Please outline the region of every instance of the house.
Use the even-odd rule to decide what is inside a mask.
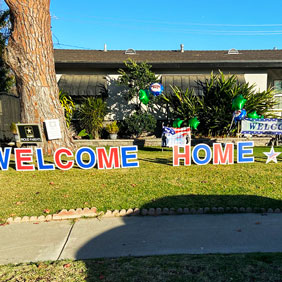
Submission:
[[[180,50],[162,51],[148,51],[128,49],[129,50],[94,50],[68,50],[60,49],[54,50],[56,74],[59,87],[76,101],[81,101],[83,97],[92,96],[98,97],[106,94],[110,112],[106,119],[110,120],[120,120],[133,110],[133,106],[125,103],[122,96],[122,87],[116,83],[118,76],[118,69],[124,67],[124,61],[130,58],[138,62],[146,62],[152,65],[152,71],[159,75],[164,86],[165,91],[170,91],[170,85],[174,85],[184,89],[190,87],[197,88],[196,80],[204,80],[209,77],[212,71],[217,72],[220,70],[225,74],[236,74],[240,82],[248,82],[251,84],[256,84],[256,90],[261,91],[265,90],[269,87],[274,87],[277,92],[276,96],[279,103],[275,110],[282,114],[282,50],[236,50],[236,49],[217,51],[185,51],[182,44]],[[2,97],[0,100],[0,139],[8,135],[10,123],[14,121],[20,115],[14,112],[14,117],[10,116],[8,121],[6,112],[7,98]],[[166,113],[164,108],[158,112],[157,118],[161,120],[166,118]],[[15,110],[20,108],[13,106]]]
[[[204,80],[210,77],[210,73],[220,70],[225,74],[236,74],[240,82],[246,82],[256,85],[256,91],[261,91],[265,90],[269,87],[274,87],[277,91],[276,96],[279,102],[276,110],[282,110],[282,50],[239,50],[233,49],[224,51],[185,51],[182,44],[181,49],[172,51],[145,51],[129,49],[127,50],[115,50],[109,51],[105,48],[104,50],[55,50],[55,59],[57,78],[59,87],[76,99],[80,99],[84,96],[96,96],[103,95],[103,91],[107,90],[108,96],[107,101],[110,108],[110,114],[106,117],[111,120],[122,120],[126,114],[132,110],[131,106],[124,103],[121,93],[121,87],[117,85],[116,81],[118,77],[118,68],[124,68],[124,61],[130,58],[138,62],[146,62],[152,65],[152,71],[159,75],[165,91],[170,91],[170,85],[174,85],[184,89],[188,87],[197,88],[196,80]],[[165,119],[165,112],[160,112],[158,118]]]

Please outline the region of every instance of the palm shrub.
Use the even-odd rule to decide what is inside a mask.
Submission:
[[[273,116],[269,110],[275,105],[274,92],[272,89],[257,93],[255,91],[255,85],[251,85],[248,83],[240,83],[235,75],[224,76],[223,72],[219,72],[218,76],[211,72],[211,77],[205,81],[196,81],[202,90],[203,94],[203,103],[204,107],[199,111],[198,115],[201,122],[199,126],[199,131],[205,135],[218,136],[227,134],[231,124],[233,112],[232,109],[232,101],[237,95],[242,94],[247,101],[244,107],[248,113],[256,110],[258,114],[268,116]]]
[[[200,121],[198,132],[206,136],[219,136],[226,135],[229,131],[232,120],[233,111],[232,108],[232,101],[236,95],[242,94],[247,101],[244,107],[248,113],[256,110],[259,115],[263,115],[266,117],[274,117],[273,113],[269,111],[276,103],[274,96],[274,91],[270,88],[265,91],[257,93],[255,91],[255,85],[250,85],[247,83],[240,83],[235,75],[230,75],[226,76],[221,72],[218,74],[211,73],[210,78],[203,81],[197,81],[198,86],[202,91],[202,95],[196,95],[192,89],[187,89],[184,91],[176,87],[172,86],[173,94],[164,94],[163,98],[169,106],[174,118],[179,117],[184,120],[186,120],[196,115]],[[232,132],[236,132],[234,128]]]
[[[164,102],[168,104],[173,118],[180,118],[187,122],[191,118],[198,115],[198,114],[203,107],[203,98],[195,93],[194,89],[189,89],[188,87],[185,91],[181,89],[176,86],[171,86],[172,92],[173,93],[165,93],[162,97]]]
[[[94,140],[99,138],[99,133],[103,127],[103,122],[105,117],[107,113],[107,106],[105,102],[100,98],[88,97],[89,98],[85,98],[78,111],[79,122],[81,127],[81,128],[85,129],[88,134],[93,136]]]
[[[269,109],[273,109],[276,104],[277,104],[277,100],[274,98],[275,92],[276,91],[272,88],[268,88],[267,90],[261,92],[255,93],[254,89],[255,85],[253,85],[249,86],[249,91],[244,91],[244,87],[246,87],[247,89],[248,84],[244,84],[246,85],[242,85],[242,91],[244,98],[248,100],[247,101],[244,107],[248,113],[255,111],[260,115],[262,115],[265,117],[273,118],[278,117]]]
[[[212,72],[210,79],[206,79],[205,81],[197,81],[198,86],[201,88],[203,95],[203,103],[204,107],[198,112],[198,117],[201,122],[198,129],[203,134],[207,136],[214,136],[227,134],[229,128],[232,120],[232,114],[233,112],[231,108],[233,99],[237,94],[242,94],[240,84],[237,79],[236,75],[225,77],[221,71],[220,74],[216,75]]]

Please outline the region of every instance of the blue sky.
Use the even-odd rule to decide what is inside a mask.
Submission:
[[[55,48],[84,49],[102,49],[105,42],[110,50],[116,50],[132,48],[139,50],[177,50],[182,42],[186,50],[226,50],[231,48],[244,49],[273,49],[273,47],[282,48],[282,19],[281,15],[282,1],[278,0],[267,1],[263,0],[239,0],[235,1],[217,0],[202,0],[198,1],[182,0],[175,1],[167,0],[131,0],[109,0],[105,1],[89,0],[51,0],[51,8],[53,39]]]

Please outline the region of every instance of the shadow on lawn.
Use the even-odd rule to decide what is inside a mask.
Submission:
[[[168,157],[170,158],[139,158],[138,160],[147,162],[161,164],[169,166],[173,166],[173,162],[172,157]],[[259,157],[255,156],[255,160],[254,163],[265,163],[267,158],[265,157]],[[180,161],[181,166],[183,166],[185,161],[181,160]],[[278,162],[282,160],[282,158],[278,158],[280,157],[277,158]],[[213,163],[213,159],[211,159],[209,164],[211,164]],[[192,161],[191,160],[191,165],[195,165],[196,164]],[[234,165],[237,165],[237,162],[235,161]]]
[[[162,164],[170,166],[173,166],[173,163],[171,158],[138,158],[138,160],[152,163]]]
[[[166,224],[167,232],[170,234],[168,240],[178,234],[177,226],[171,226],[173,218],[169,216],[159,216],[161,217],[148,216],[146,221],[142,220],[142,216],[128,217],[119,218],[119,222],[117,225],[117,220],[105,219],[100,219],[107,221],[105,225],[112,229],[97,234],[83,245],[76,253],[75,259],[84,259],[88,273],[88,281],[95,281],[91,279],[98,279],[99,275],[103,275],[103,271],[107,273],[106,264],[103,270],[103,260],[95,261],[88,260],[88,259],[108,257],[109,258],[118,256],[122,257],[139,256],[146,256],[154,254],[164,254],[173,252],[168,248],[164,242],[160,241],[163,249],[154,248],[149,242],[158,240],[159,233],[164,231],[158,229],[158,218]],[[234,207],[251,207],[258,212],[262,212],[260,208],[271,208],[273,209],[282,207],[282,201],[269,198],[250,195],[180,195],[178,196],[167,196],[144,204],[140,209],[173,207],[177,208],[192,207],[196,208],[203,207],[231,207],[231,213]],[[192,224],[200,216],[209,216],[207,215],[191,215],[186,217],[179,215],[180,222],[187,224],[187,222]],[[85,234],[95,232],[95,225],[93,225],[93,230],[88,230],[91,225],[85,230]],[[97,264],[101,270],[100,274],[97,273]],[[138,239],[132,241],[130,238]]]

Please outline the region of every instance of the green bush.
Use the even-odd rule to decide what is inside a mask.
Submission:
[[[163,98],[164,102],[168,104],[169,106],[169,110],[172,114],[171,118],[173,119],[180,118],[187,122],[188,122],[189,118],[196,116],[200,111],[203,107],[203,100],[201,96],[196,95],[194,89],[188,89],[188,87],[185,91],[175,86],[171,86],[171,88],[173,92],[172,94],[168,93],[161,96]]]
[[[275,105],[274,92],[272,89],[258,93],[255,92],[255,85],[249,85],[249,83],[240,83],[235,75],[226,76],[221,72],[217,75],[211,73],[211,78],[203,82],[199,81],[197,82],[203,92],[203,103],[204,107],[198,112],[198,117],[200,121],[199,130],[202,134],[214,136],[225,135],[228,133],[231,124],[233,112],[232,107],[232,101],[237,95],[242,94],[247,101],[244,107],[248,113],[256,110],[259,115],[263,115],[266,117],[272,115],[268,111]],[[233,132],[235,132],[234,128]]]
[[[142,133],[153,133],[153,132],[156,127],[156,119],[152,115],[147,113],[135,112],[130,116],[125,119],[123,123],[123,127],[127,130],[125,130],[127,134],[134,135],[135,137],[139,137]]]
[[[206,136],[219,136],[226,135],[229,131],[232,119],[233,112],[232,107],[232,101],[235,96],[242,94],[247,101],[244,107],[248,113],[256,110],[259,115],[263,115],[266,117],[270,117],[274,115],[269,110],[275,106],[274,91],[271,89],[258,93],[255,92],[255,85],[250,85],[247,83],[240,83],[235,75],[223,76],[225,75],[221,72],[217,75],[211,73],[211,77],[205,81],[197,81],[198,86],[202,91],[202,95],[196,95],[192,89],[188,89],[184,91],[176,87],[172,86],[173,94],[165,94],[163,98],[168,104],[174,118],[178,117],[186,121],[196,115],[200,121],[198,132]],[[233,133],[236,131],[233,128]]]
[[[69,128],[72,120],[75,107],[74,101],[72,100],[71,96],[68,95],[61,90],[60,90],[59,94],[59,98],[61,105],[64,110],[67,127]]]
[[[79,122],[82,129],[85,129],[88,134],[93,136],[94,140],[99,138],[99,133],[103,127],[103,122],[105,117],[107,113],[107,106],[105,102],[100,98],[88,97],[90,98],[85,98],[81,106],[78,111]]]
[[[229,77],[225,77],[220,71],[220,75],[216,75],[212,73],[210,79],[203,82],[199,81],[197,82],[203,92],[203,101],[204,107],[198,113],[198,118],[201,122],[198,129],[201,133],[208,136],[210,135],[215,136],[227,134],[232,120],[232,116],[233,112],[232,107],[232,101],[235,96],[242,93],[242,88],[235,74]],[[248,91],[248,87],[245,87],[245,90]]]
[[[119,85],[126,86],[126,90],[122,92],[126,102],[131,101],[135,106],[135,110],[139,112],[139,111],[143,111],[142,108],[142,104],[139,98],[139,90],[144,89],[148,89],[151,84],[155,82],[159,82],[159,80],[155,73],[151,71],[152,66],[144,62],[138,63],[131,59],[127,59],[129,60],[124,62],[125,66],[125,69],[119,69],[118,72],[120,76],[118,80]],[[151,100],[156,100],[155,97],[151,97]]]

